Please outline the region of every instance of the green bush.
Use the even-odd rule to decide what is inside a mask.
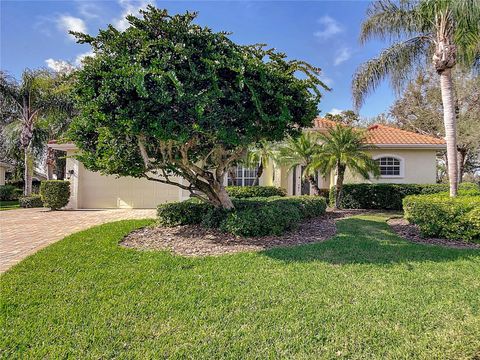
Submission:
[[[405,218],[410,222],[419,226],[421,231],[424,236],[440,237],[449,239],[478,242],[480,241],[480,196],[470,190],[460,192],[459,196],[455,198],[450,198],[447,193],[443,193],[426,195],[408,196],[403,201],[403,206],[405,214]]]
[[[157,209],[158,224],[165,226],[173,226],[186,225],[199,224],[202,222],[203,218],[208,211],[214,207],[204,202],[197,202],[193,200],[186,200],[188,201],[160,204]]]
[[[402,201],[406,196],[413,195],[433,194],[448,191],[449,187],[448,184],[391,184],[382,183],[378,184],[345,184],[343,187],[343,194],[340,207],[350,209],[375,209],[398,210],[402,210]],[[459,189],[464,190],[478,191],[479,189],[477,185],[473,183],[461,183]],[[331,188],[330,193],[330,204],[334,204],[335,192],[335,188]]]
[[[293,228],[303,219],[323,215],[326,209],[326,201],[323,197],[303,196],[282,197],[278,196],[266,198],[261,197],[244,199],[233,199],[235,209],[230,211],[216,208],[208,204],[190,200],[183,202],[171,203],[159,205],[157,210],[160,225],[168,226],[199,224],[208,228],[217,228],[236,235],[249,236],[278,235]]]
[[[229,186],[225,188],[230,197],[235,198],[242,199],[246,198],[259,197],[286,196],[286,190],[272,186]]]
[[[19,206],[23,208],[32,208],[43,207],[43,203],[40,195],[32,195],[30,196],[24,196],[19,198]]]
[[[40,189],[40,193],[44,206],[49,208],[52,210],[57,210],[62,208],[67,205],[70,197],[70,182],[62,180],[47,180],[41,182]]]
[[[20,194],[21,196],[21,190],[16,188],[15,186],[7,184],[8,185],[0,185],[0,201],[8,201],[17,200],[19,196]]]

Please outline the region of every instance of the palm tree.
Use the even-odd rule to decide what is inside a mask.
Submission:
[[[316,176],[317,169],[313,164],[315,158],[320,154],[321,146],[318,141],[318,134],[313,132],[303,132],[298,138],[288,138],[284,143],[279,146],[277,160],[280,165],[287,166],[291,170],[298,166],[303,166],[302,177],[307,180],[311,185],[315,196],[316,195],[320,195],[320,190],[317,184],[315,174]]]
[[[32,191],[32,180],[35,160],[33,138],[34,140],[34,133],[40,119],[44,119],[48,116],[66,111],[72,109],[72,103],[63,88],[59,87],[58,78],[50,72],[46,70],[27,70],[23,71],[21,83],[19,83],[13,79],[8,77],[4,72],[0,72],[0,102],[3,106],[7,106],[10,110],[8,114],[10,127],[13,133],[18,129],[20,147],[23,151],[24,165],[24,195],[30,195]]]
[[[247,154],[244,163],[247,167],[253,168],[257,167],[256,177],[253,185],[255,186],[259,184],[259,180],[263,173],[265,168],[270,160],[275,158],[277,151],[277,145],[271,142],[263,141],[259,143],[254,145],[247,149]]]
[[[452,76],[452,70],[457,63],[467,69],[480,68],[480,0],[379,0],[372,3],[368,10],[366,19],[362,25],[360,38],[363,43],[370,39],[391,40],[393,44],[381,52],[378,57],[368,61],[359,67],[354,77],[352,86],[355,105],[357,108],[362,104],[367,93],[375,89],[383,79],[389,75],[394,89],[400,91],[405,84],[431,63],[439,76],[442,96],[444,122],[447,146],[448,170],[450,185],[450,196],[456,196],[458,189],[455,103]]]
[[[375,176],[379,176],[379,168],[376,162],[364,151],[370,148],[366,145],[365,136],[363,132],[350,127],[338,124],[334,127],[328,130],[328,134],[319,134],[319,140],[323,142],[321,152],[315,156],[312,167],[319,170],[323,176],[329,176],[334,169],[337,176],[336,185],[335,208],[339,208],[341,203],[344,179],[347,168],[354,174],[359,174],[367,180],[372,172]]]

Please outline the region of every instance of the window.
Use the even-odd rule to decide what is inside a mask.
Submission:
[[[259,167],[251,168],[245,168],[240,165],[233,168],[229,171],[228,182],[227,181],[228,186],[250,186],[254,185],[258,168]],[[234,177],[230,176],[234,174]]]
[[[392,157],[382,157],[375,160],[379,166],[380,170],[380,175],[383,176],[401,176],[401,162],[399,159]]]

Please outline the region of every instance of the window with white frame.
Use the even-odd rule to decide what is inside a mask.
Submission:
[[[256,178],[258,167],[252,168],[246,168],[240,165],[230,169],[227,184],[230,186],[250,186],[254,185]]]
[[[401,160],[392,156],[386,156],[375,159],[379,167],[381,176],[402,176],[402,167]]]

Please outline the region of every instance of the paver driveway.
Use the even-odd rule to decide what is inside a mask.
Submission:
[[[155,209],[127,209],[89,210],[51,211],[35,208],[37,209],[19,209],[0,212],[0,272],[3,272],[29,255],[50,244],[57,241],[70,234],[96,225],[117,220],[143,218],[155,218]]]

